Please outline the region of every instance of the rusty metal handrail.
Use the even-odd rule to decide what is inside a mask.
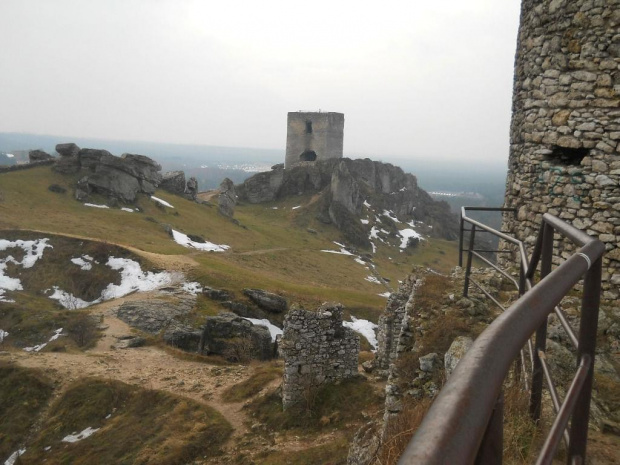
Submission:
[[[546,332],[547,318],[567,293],[585,276],[578,344],[578,370],[537,462],[549,465],[572,413],[567,463],[583,463],[585,459],[589,411],[593,374],[593,365],[600,294],[602,256],[605,251],[604,243],[545,213],[541,233],[530,262],[522,255],[520,262],[525,263],[523,277],[533,277],[535,268],[540,260],[542,280],[530,289],[494,321],[477,339],[459,363],[428,412],[418,430],[399,460],[399,464],[455,464],[488,463],[501,463],[501,421],[497,421],[497,412],[493,414],[497,400],[500,405],[502,385],[514,359],[533,333],[537,333],[536,348],[543,351]],[[573,241],[580,249],[551,272],[551,253],[554,231]],[[494,455],[494,461],[488,461],[488,443],[492,450],[500,452]],[[473,227],[489,228],[472,220]],[[510,243],[520,242],[510,237]],[[532,392],[540,387],[532,385]]]

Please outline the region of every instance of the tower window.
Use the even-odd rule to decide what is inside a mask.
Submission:
[[[308,134],[311,134],[313,131],[312,126],[312,122],[308,120],[304,123],[306,124],[306,128],[305,132]]]
[[[317,153],[311,150],[305,150],[300,156],[300,161],[315,161],[317,158]]]

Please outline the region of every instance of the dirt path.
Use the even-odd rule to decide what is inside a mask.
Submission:
[[[257,255],[270,253],[288,250],[290,249],[285,247],[280,247],[278,248],[277,248],[253,250],[245,252],[236,253],[233,255],[242,255],[246,256],[249,255]]]
[[[11,352],[11,359],[23,367],[44,369],[58,384],[61,392],[76,380],[86,377],[99,377],[113,379],[151,389],[161,390],[186,397],[216,409],[230,422],[234,429],[233,438],[247,433],[245,413],[241,412],[242,404],[228,404],[221,402],[221,394],[226,388],[247,378],[253,371],[252,366],[215,366],[180,359],[155,346],[150,346],[128,349],[118,349],[114,347],[119,337],[132,334],[132,328],[114,316],[115,310],[122,302],[148,298],[150,293],[137,293],[126,297],[91,307],[92,314],[102,314],[105,329],[102,337],[94,348],[82,353],[61,353],[53,352],[31,353],[21,351]]]

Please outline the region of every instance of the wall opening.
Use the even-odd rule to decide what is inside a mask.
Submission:
[[[311,150],[305,150],[300,156],[300,161],[315,161],[317,158],[316,152]]]
[[[568,148],[557,146],[552,146],[552,153],[546,156],[545,159],[557,165],[572,166],[579,166],[584,157],[589,154],[590,150],[586,148]]]
[[[306,128],[305,132],[308,134],[311,134],[313,131],[312,126],[312,122],[308,120],[305,122]]]

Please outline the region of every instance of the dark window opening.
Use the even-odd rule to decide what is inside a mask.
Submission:
[[[311,121],[307,121],[305,122],[306,126],[306,132],[307,134],[311,134],[313,131],[312,127],[312,123]]]
[[[314,161],[318,158],[315,152],[311,150],[305,150],[300,156],[300,160],[303,161]]]
[[[588,155],[590,150],[586,148],[568,148],[557,146],[552,147],[552,153],[545,156],[546,160],[557,165],[572,166],[579,166],[584,157]]]

